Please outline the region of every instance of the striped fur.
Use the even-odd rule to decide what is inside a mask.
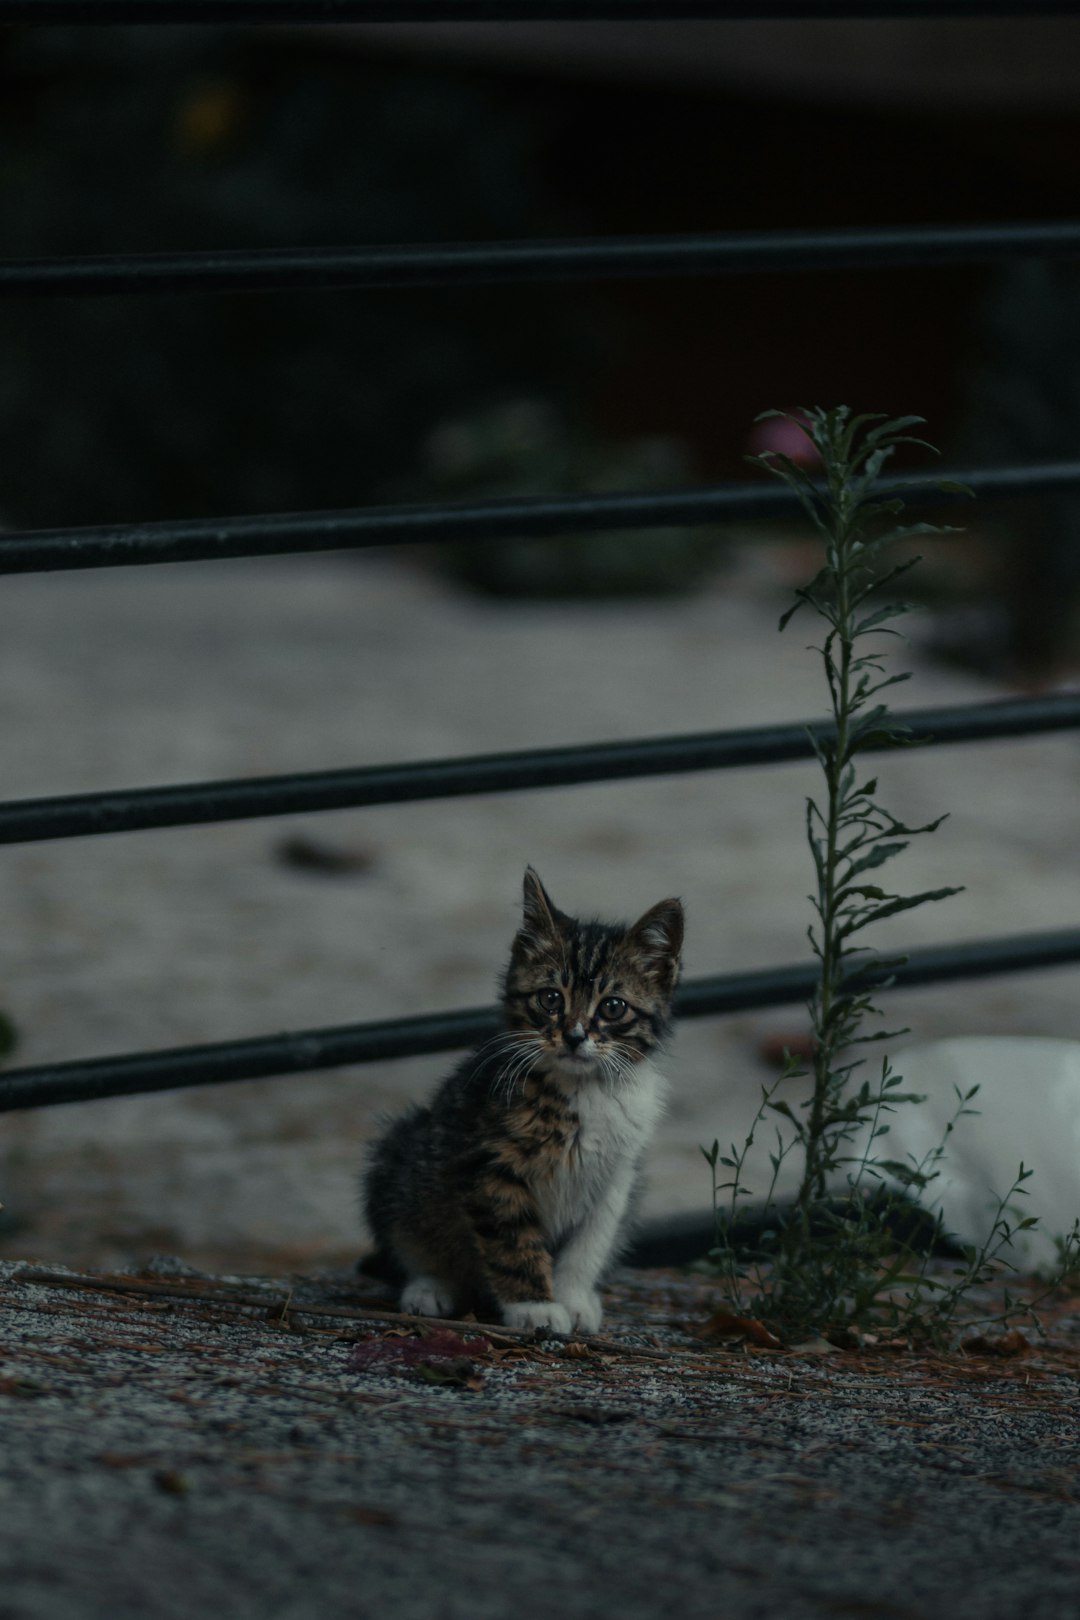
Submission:
[[[396,1120],[374,1147],[365,1180],[365,1210],[384,1265],[403,1278],[402,1308],[420,1314],[497,1313],[505,1323],[560,1331],[595,1330],[602,1316],[598,1286],[624,1234],[644,1151],[663,1107],[664,1085],[652,1062],[670,1028],[670,1003],[678,978],[684,918],[679,900],[664,900],[629,927],[578,921],[556,909],[531,867],[525,875],[523,917],[502,982],[504,1029],[443,1081],[431,1101]]]

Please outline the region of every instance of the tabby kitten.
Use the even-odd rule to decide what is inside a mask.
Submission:
[[[630,927],[577,921],[556,908],[531,867],[524,879],[524,914],[501,985],[505,1030],[471,1054],[440,1086],[429,1106],[415,1106],[376,1142],[365,1180],[365,1208],[383,1266],[404,1277],[401,1309],[435,1317],[476,1310],[482,1318],[494,1312],[511,1327],[595,1331],[603,1316],[598,1284],[617,1251],[643,1154],[663,1107],[665,1086],[652,1060],[669,1028],[671,1002],[679,972],[684,910],[676,898],[659,902]]]

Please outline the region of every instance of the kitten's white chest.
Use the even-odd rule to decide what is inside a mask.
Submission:
[[[636,1065],[631,1077],[612,1091],[593,1085],[581,1088],[575,1103],[579,1122],[577,1146],[583,1158],[609,1164],[628,1158],[636,1160],[654,1132],[666,1101],[666,1084],[651,1063],[645,1061]]]
[[[631,1078],[612,1091],[593,1082],[582,1084],[573,1102],[579,1123],[567,1151],[556,1168],[535,1190],[541,1219],[548,1237],[556,1242],[576,1227],[597,1204],[608,1197],[616,1184],[630,1183],[662,1113],[666,1096],[666,1084],[650,1062],[638,1064]]]

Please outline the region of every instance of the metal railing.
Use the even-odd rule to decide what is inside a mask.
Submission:
[[[102,256],[0,262],[0,292],[30,295],[207,293],[463,286],[628,278],[936,266],[992,262],[1015,258],[1074,258],[1080,255],[1080,222],[1051,222],[770,231],[548,241],[435,244],[385,247],[349,246]]]
[[[1030,16],[1068,16],[1077,14],[1076,0],[0,0],[0,23],[146,24],[277,24],[565,21],[781,20],[963,18]]]
[[[202,292],[436,286],[594,277],[763,272],[971,263],[1017,256],[1080,257],[1080,221],[1045,224],[931,226],[555,242],[495,243],[53,259],[0,263],[0,296],[190,295]],[[0,843],[28,842],[268,816],[777,763],[806,758],[829,727],[815,722],[632,741],[0,803]],[[499,500],[53,530],[0,535],[0,573],[38,572],[468,539],[523,537],[781,516],[798,510],[790,492],[774,484],[739,483],[713,488],[581,497]],[[207,22],[572,19],[1080,15],[1080,3],[843,3],[809,0],[739,5],[712,0],[620,0],[159,0],[0,0],[0,22]],[[173,1049],[9,1070],[0,1080],[0,1110],[285,1074],[462,1048],[492,1033],[498,1013],[487,1007]],[[909,986],[1080,962],[1080,928],[911,951],[900,969],[890,957],[889,981]],[[902,713],[914,741],[937,745],[1030,735],[1080,726],[1080,693]],[[675,1009],[683,1019],[805,1000],[815,983],[817,964],[807,962],[750,972],[694,978],[681,987]],[[992,500],[1080,490],[1080,461],[954,471],[944,474]],[[911,503],[940,505],[949,498],[923,476],[897,478]],[[867,957],[859,983],[879,982],[885,970]]]

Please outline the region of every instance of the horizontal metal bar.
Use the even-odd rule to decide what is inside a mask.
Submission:
[[[347,246],[100,256],[0,261],[0,295],[75,295],[208,293],[314,289],[371,289],[520,283],[642,277],[952,265],[1015,258],[1074,258],[1080,255],[1080,221],[1003,224],[936,225],[700,234],[668,236],[378,247]]]
[[[0,23],[37,24],[175,24],[386,23],[554,21],[792,20],[1010,16],[1075,15],[1080,8],[1075,0],[0,0]]]
[[[382,506],[332,511],[156,521],[151,523],[13,532],[0,537],[0,575],[104,567],[228,559],[405,544],[533,538],[565,534],[772,519],[801,514],[798,500],[784,485],[763,479],[759,481],[666,492],[555,497],[529,497],[440,504]],[[924,474],[897,475],[890,485],[912,504],[943,506],[959,498],[940,491],[937,478],[966,484],[985,500],[1027,497],[1080,490],[1080,460],[943,471],[931,478]]]
[[[122,1056],[16,1069],[0,1078],[0,1112],[72,1102],[303,1073],[327,1068],[459,1050],[489,1038],[500,1026],[497,1008],[488,1007]],[[1080,963],[1079,930],[1011,937],[912,951],[903,966],[875,970],[873,961],[849,981],[853,988],[880,982],[905,987]],[[813,961],[766,970],[688,980],[676,998],[678,1017],[694,1018],[787,1004],[808,999],[818,978],[819,967]]]
[[[835,734],[831,722],[811,721],[771,726],[308,773],[0,802],[0,845],[428,800],[789,762],[812,757],[811,735],[822,741]],[[1080,727],[1080,693],[1062,693],[1036,698],[1006,699],[982,704],[912,710],[896,714],[894,723],[909,728],[912,742],[945,744],[1030,735]]]

